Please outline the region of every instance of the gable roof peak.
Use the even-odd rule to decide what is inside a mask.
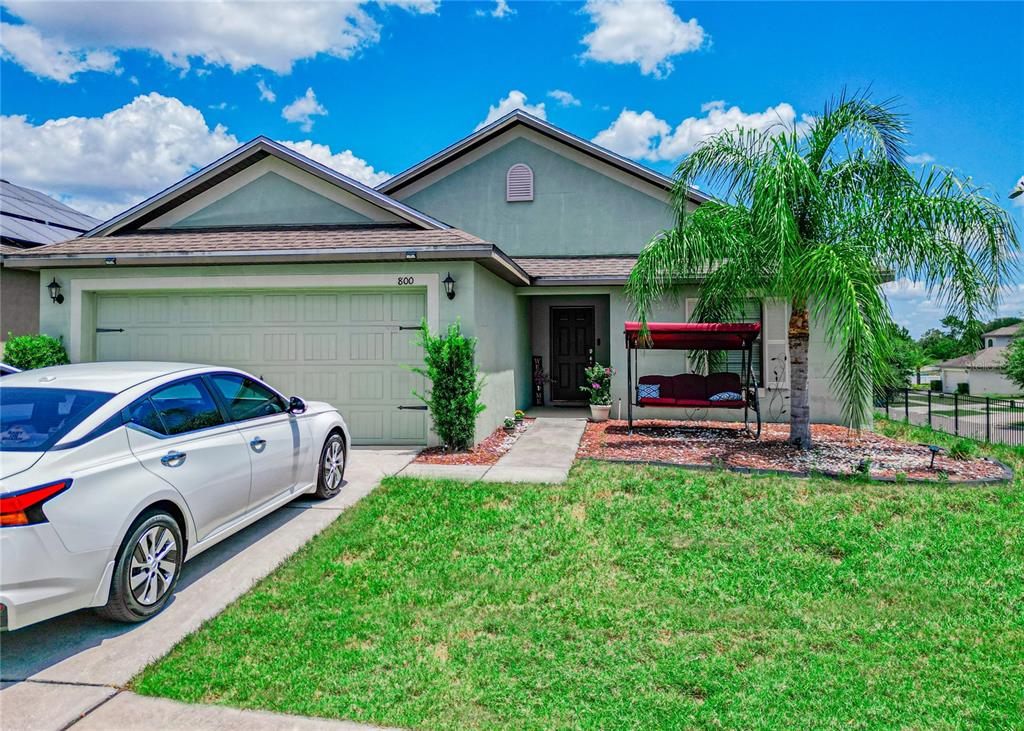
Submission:
[[[235,149],[156,194],[88,231],[83,236],[90,237],[111,235],[132,225],[138,225],[220,183],[267,156],[273,156],[385,210],[421,228],[444,230],[449,226],[383,193],[296,151],[264,135],[258,135]]]
[[[642,179],[664,190],[670,190],[675,182],[672,178],[637,162],[563,129],[520,108],[516,108],[506,114],[410,168],[377,185],[377,190],[390,195],[416,180],[445,165],[450,161],[472,150],[517,125],[521,125]],[[692,187],[688,195],[695,203],[704,203],[712,198]]]

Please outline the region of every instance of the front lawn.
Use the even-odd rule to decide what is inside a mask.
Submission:
[[[179,699],[416,728],[881,728],[1022,727],[1024,714],[1024,503],[1019,486],[880,485],[587,463],[576,466],[565,486],[470,484],[392,478],[217,618],[136,679],[137,691]]]

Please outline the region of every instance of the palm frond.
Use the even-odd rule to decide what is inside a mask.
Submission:
[[[872,102],[866,92],[848,95],[845,91],[827,104],[822,115],[812,120],[806,135],[808,165],[813,169],[818,170],[824,167],[834,146],[839,139],[880,149],[891,162],[903,163],[907,139],[905,116],[895,111],[895,99],[888,99],[878,103]]]

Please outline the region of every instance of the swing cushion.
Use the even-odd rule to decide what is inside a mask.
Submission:
[[[744,404],[742,382],[739,375],[734,373],[716,373],[705,376],[697,374],[681,374],[673,376],[661,376],[657,375],[643,376],[638,379],[638,396],[637,403],[642,406],[670,406],[686,408],[743,408]],[[709,396],[731,391],[740,397],[737,399],[731,399],[712,401]],[[659,397],[644,397],[644,386],[657,385],[659,390]]]

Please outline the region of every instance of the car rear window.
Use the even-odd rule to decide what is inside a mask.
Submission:
[[[113,397],[112,393],[54,388],[41,388],[7,387],[0,385],[0,451],[40,452],[49,449],[74,428]]]

